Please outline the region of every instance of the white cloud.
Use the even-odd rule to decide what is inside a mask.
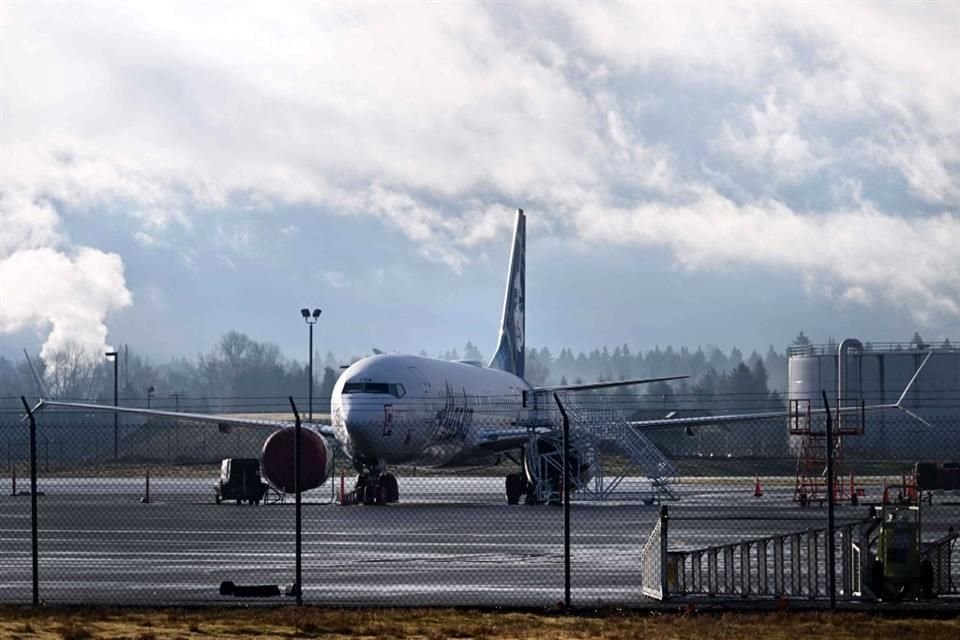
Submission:
[[[644,204],[628,210],[605,207],[580,210],[575,220],[580,235],[591,242],[642,246],[657,245],[671,248],[678,265],[696,270],[738,266],[794,270],[805,275],[808,290],[820,289],[829,296],[848,302],[870,304],[875,296],[894,307],[908,306],[916,321],[926,325],[933,321],[950,321],[960,317],[960,261],[955,250],[960,233],[960,218],[950,214],[905,218],[884,214],[865,204],[857,209],[803,215],[772,199],[740,205],[704,187],[685,205]]]
[[[344,273],[340,271],[326,271],[321,273],[322,279],[330,286],[336,289],[344,289],[347,285],[347,281]]]
[[[954,4],[623,3],[493,4],[463,2],[452,4],[89,4],[6,3],[0,21],[0,214],[0,257],[48,247],[61,251],[60,268],[81,269],[57,222],[60,216],[131,216],[140,226],[132,232],[141,246],[164,246],[170,226],[193,229],[193,217],[251,210],[268,214],[286,206],[377,216],[400,229],[423,256],[461,271],[487,242],[507,235],[517,205],[540,213],[539,222],[559,235],[573,231],[595,241],[667,246],[688,269],[738,263],[806,274],[832,287],[832,299],[858,304],[910,305],[918,318],[960,317],[955,250],[960,194],[960,8]],[[879,201],[859,172],[895,171],[909,188],[892,205]],[[822,189],[841,195],[857,184],[847,203],[801,213],[786,191]],[[249,251],[258,238],[223,230],[217,240],[237,252]],[[123,300],[104,298],[90,316],[101,318]],[[917,218],[932,205],[944,213]],[[186,261],[199,249],[180,246]]]
[[[793,182],[806,177],[828,162],[827,158],[814,153],[813,146],[801,133],[798,114],[795,109],[784,108],[778,104],[775,93],[765,96],[762,109],[752,104],[748,109],[742,124],[725,122],[719,139],[714,142],[714,148],[725,151],[735,156],[741,164],[755,172],[763,172],[778,181]]]
[[[59,219],[56,212],[49,203],[32,201],[22,192],[0,192],[0,259],[6,258],[16,251],[59,245],[63,239],[58,229]]]

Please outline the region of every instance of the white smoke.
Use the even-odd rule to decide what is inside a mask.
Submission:
[[[131,295],[126,286],[122,260],[118,255],[87,247],[70,247],[59,230],[59,216],[49,203],[30,199],[24,194],[3,193],[0,197],[0,322],[0,333],[31,329],[38,332],[49,331],[40,355],[49,362],[52,354],[69,346],[77,346],[87,353],[103,351],[106,347],[107,328],[104,320],[108,314],[131,304]]]

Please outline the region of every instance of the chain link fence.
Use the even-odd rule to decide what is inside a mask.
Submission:
[[[458,459],[450,451],[469,418],[439,407],[430,426],[397,412],[369,423],[379,437],[392,438],[420,452],[412,462],[389,467],[397,496],[368,496],[358,471],[344,451],[334,447],[330,479],[302,493],[302,537],[297,544],[294,496],[276,490],[262,479],[261,454],[270,430],[247,427],[222,428],[166,418],[121,418],[115,429],[111,414],[39,412],[34,442],[36,493],[31,494],[31,431],[18,413],[0,415],[0,558],[0,603],[32,603],[34,578],[39,601],[54,604],[182,605],[293,601],[298,546],[302,600],[310,604],[543,607],[654,606],[659,603],[731,599],[828,601],[830,595],[849,603],[923,600],[936,606],[960,608],[960,559],[955,549],[960,516],[960,392],[912,405],[913,416],[890,410],[845,421],[827,438],[825,419],[814,415],[802,422],[780,416],[728,424],[640,428],[638,422],[667,416],[705,418],[710,408],[656,407],[648,401],[600,395],[561,397],[569,417],[566,460],[561,415],[549,398],[531,399],[542,411],[522,425],[505,413],[500,423],[472,426],[529,433],[515,449]],[[453,462],[450,470],[415,466],[433,442],[435,459]],[[758,409],[747,397],[739,403],[727,398],[722,413],[749,413]],[[33,550],[32,498],[36,500],[36,557]]]

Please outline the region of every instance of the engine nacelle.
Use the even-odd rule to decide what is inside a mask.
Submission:
[[[273,488],[286,493],[294,493],[294,460],[295,428],[289,427],[272,433],[264,442],[261,454],[261,468],[263,477]],[[333,474],[333,452],[324,437],[309,429],[301,428],[300,454],[301,458],[301,492],[310,490],[320,486]]]
[[[564,481],[562,477],[563,463],[563,450],[562,439],[558,436],[547,435],[538,437],[526,448],[523,463],[524,471],[528,484],[528,492],[532,491],[538,501],[554,501],[560,498]],[[591,447],[578,446],[571,444],[568,461],[566,479],[572,491],[582,488],[594,477],[597,461],[595,453]]]

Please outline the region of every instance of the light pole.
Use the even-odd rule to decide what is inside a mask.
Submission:
[[[305,321],[309,326],[309,346],[308,385],[308,422],[312,423],[313,419],[312,412],[313,388],[313,327],[317,322],[323,310],[316,308],[311,311],[306,308],[302,308],[301,314]]]
[[[151,406],[151,400],[153,395],[155,391],[155,387],[152,385],[148,387],[147,392],[147,408],[149,409]]]
[[[118,351],[105,352],[105,356],[113,359],[113,387],[114,407],[118,407]],[[113,416],[114,420],[113,438],[114,460],[118,459],[119,448],[118,443],[118,413],[115,411]]]

